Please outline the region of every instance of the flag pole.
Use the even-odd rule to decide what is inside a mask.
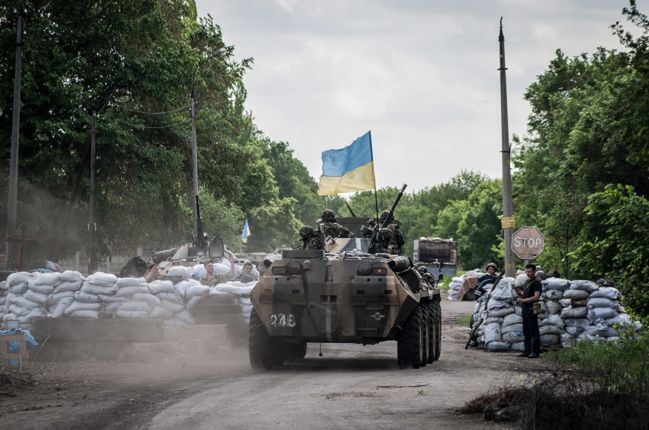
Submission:
[[[376,213],[376,220],[378,224],[379,218],[379,214],[378,201],[376,184],[375,171],[373,152],[373,147],[372,142],[371,131],[372,130],[368,131],[369,136],[370,146],[371,157],[373,165],[372,167],[372,171],[374,186],[375,205]]]

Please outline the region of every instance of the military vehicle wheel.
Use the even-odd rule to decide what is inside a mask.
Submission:
[[[292,346],[292,355],[291,359],[295,361],[301,360],[305,358],[307,351],[307,343],[305,342],[301,342]]]
[[[277,362],[273,339],[268,333],[254,307],[250,315],[249,332],[249,360],[253,369],[263,369],[270,370]]]
[[[442,318],[441,305],[439,301],[434,301],[431,305],[432,312],[433,318],[433,323],[435,327],[434,334],[435,332],[435,341],[434,339],[435,346],[435,350],[434,359],[436,362],[439,358],[441,353],[442,331]]]
[[[436,347],[437,349],[436,340],[436,332],[437,328],[434,322],[434,314],[432,305],[432,301],[426,304],[427,323],[429,331],[428,346],[427,363],[431,364],[435,361]]]
[[[404,329],[399,338],[397,351],[398,361],[400,368],[405,368],[411,366],[416,370],[420,367],[425,356],[423,349],[425,345],[424,336],[425,332],[424,328],[425,320],[423,316],[423,306],[418,306],[406,320]]]
[[[432,334],[430,325],[431,317],[429,313],[426,305],[420,303],[420,308],[422,308],[422,330],[423,334],[422,339],[422,348],[421,367],[425,367],[430,361],[429,357],[431,340]]]

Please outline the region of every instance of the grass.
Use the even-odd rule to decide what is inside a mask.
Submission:
[[[461,315],[457,317],[457,323],[462,326],[469,327],[470,322],[471,318],[472,315],[468,314],[466,315]]]
[[[498,420],[502,417],[517,420],[517,427],[521,429],[549,430],[566,429],[580,430],[629,429],[646,429],[649,421],[649,410],[646,406],[649,402],[649,331],[629,331],[622,334],[619,342],[581,342],[575,347],[543,355],[550,366],[550,371],[530,375],[526,384],[516,385],[507,384],[486,395],[481,396],[466,404],[461,413],[485,413],[485,418]]]

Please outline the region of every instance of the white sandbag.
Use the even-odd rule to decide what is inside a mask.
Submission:
[[[130,297],[129,297],[123,296],[125,297],[113,295],[111,296],[103,295],[99,295],[100,298],[103,303],[122,303],[126,302],[130,300]]]
[[[77,291],[73,293],[74,295],[75,301],[79,302],[88,303],[100,303],[101,299],[99,295],[85,293],[81,291]]]
[[[501,329],[501,333],[503,334],[505,333],[523,331],[523,325],[522,323],[518,323],[516,324],[512,324],[507,326],[503,326]]]
[[[510,350],[510,344],[504,342],[498,341],[495,341],[487,343],[486,348],[489,351],[506,351]]]
[[[632,322],[631,321],[630,317],[626,314],[618,314],[616,316],[606,320],[607,325],[614,327],[616,326],[623,327],[630,324]]]
[[[27,284],[33,277],[33,273],[23,272],[15,272],[10,274],[7,278],[7,283],[9,287],[24,283]]]
[[[86,303],[74,301],[65,309],[64,314],[69,317],[73,312],[83,310],[99,311],[102,307],[102,303]]]
[[[13,304],[10,304],[8,308],[8,312],[16,315],[20,317],[26,315],[33,309],[21,307],[17,305]]]
[[[241,312],[243,316],[247,319],[249,319],[249,317],[253,308],[253,306],[251,305],[247,305],[243,304],[239,307],[241,307]]]
[[[90,283],[99,286],[108,287],[112,287],[116,285],[117,279],[115,275],[108,273],[100,272],[96,272],[86,278],[88,283]]]
[[[498,317],[490,316],[486,318],[483,323],[484,325],[493,324],[502,324],[503,320],[503,318],[502,317]],[[477,319],[473,319],[476,321],[477,321]]]
[[[230,273],[231,269],[229,265],[224,264],[220,263],[214,263],[213,266],[215,275],[221,275],[225,274]]]
[[[46,295],[51,294],[54,289],[54,285],[44,284],[39,284],[29,283],[28,286],[29,290],[40,293],[40,294],[44,294]]]
[[[561,317],[560,315],[556,314],[555,315],[551,315],[539,323],[539,326],[543,326],[552,325],[559,328],[563,328],[565,325],[564,321]]]
[[[597,297],[591,298],[587,301],[587,308],[605,307],[614,308],[617,312],[617,308],[619,304],[617,300],[612,300],[607,298],[601,297]]]
[[[207,271],[204,265],[202,264],[198,264],[200,265],[195,265],[192,269],[191,277],[194,279],[199,280],[206,276],[207,275]]]
[[[149,317],[152,319],[159,319],[168,320],[173,318],[174,317],[174,313],[167,309],[159,306],[154,308]]]
[[[570,289],[577,290],[583,290],[589,292],[587,293],[591,293],[595,291],[599,288],[596,283],[588,280],[572,280],[574,281],[570,281]]]
[[[562,347],[567,348],[574,347],[576,344],[576,338],[572,335],[568,333],[565,333],[561,335],[561,343]]]
[[[125,277],[123,278],[117,278],[116,284],[118,289],[126,287],[132,287],[130,286],[140,287],[147,286],[145,278],[141,277]]]
[[[542,337],[544,335],[553,334],[560,335],[565,333],[565,330],[561,328],[557,327],[553,325],[547,325],[539,328],[539,331]]]
[[[563,292],[562,290],[554,289],[549,289],[545,291],[542,294],[543,297],[549,300],[558,300],[563,298]]]
[[[115,315],[117,318],[128,319],[144,319],[148,318],[150,313],[147,309],[147,311],[133,311],[125,310],[120,308],[116,312],[115,310]]]
[[[28,289],[28,283],[20,283],[9,287],[9,291],[13,294],[21,295],[25,293]]]
[[[99,311],[95,310],[76,310],[69,315],[70,318],[97,319],[99,319]]]
[[[499,309],[503,308],[510,307],[512,306],[511,301],[510,299],[504,300],[496,298],[492,298],[488,303],[487,305],[487,309],[490,310]]]
[[[251,305],[251,299],[248,297],[240,297],[236,300],[238,300],[239,304],[244,305]],[[502,320],[499,322],[502,323]]]
[[[32,285],[38,286],[41,285],[53,287],[60,283],[60,272],[51,272],[49,273],[41,273],[33,277]]]
[[[7,303],[12,304],[14,304],[20,307],[30,309],[30,310],[41,306],[37,303],[27,299],[25,297],[21,296],[13,296],[10,300],[9,297]]]
[[[82,285],[80,291],[90,294],[101,295],[114,295],[116,292],[116,286],[107,286],[99,285],[85,281]]]
[[[179,313],[174,316],[174,319],[181,322],[187,324],[191,325],[195,324],[193,318],[189,312],[185,310],[185,311]]]
[[[161,306],[161,302],[159,298],[152,294],[148,293],[136,293],[131,296],[131,300],[145,302],[147,303],[151,306]]]
[[[18,320],[22,323],[31,323],[33,318],[45,318],[49,316],[50,315],[41,308],[35,308],[37,309],[32,309],[27,315],[19,317]]]
[[[542,281],[543,291],[552,290],[556,290],[563,291],[569,288],[570,284],[570,281],[560,278],[548,278]]]
[[[144,284],[140,286],[128,286],[119,288],[116,293],[116,296],[121,297],[130,297],[137,293],[145,294],[149,294],[150,292],[147,284]]]
[[[563,307],[559,302],[553,301],[547,301],[545,304],[545,310],[546,308],[548,314],[552,315],[557,314],[563,309]],[[565,298],[565,294],[564,292],[564,296]]]
[[[521,273],[515,277],[515,287],[518,288],[523,288],[528,279],[527,275],[523,273]]]
[[[188,289],[193,286],[197,285],[201,285],[199,281],[193,280],[184,280],[175,284],[174,285],[174,289],[182,296],[180,297],[185,297],[187,289]]]
[[[48,295],[46,294],[42,294],[33,290],[30,289],[25,293],[23,297],[28,300],[39,304],[40,305],[45,305],[48,301]]]
[[[489,315],[491,316],[500,317],[504,317],[515,312],[515,308],[512,306],[505,308],[497,309],[489,311]]]
[[[515,308],[515,314],[521,316],[522,316],[522,305],[515,305],[514,310]]]
[[[540,339],[541,341],[541,345],[550,346],[555,346],[560,344],[560,335],[558,334],[544,334],[546,335],[541,335]]]
[[[174,290],[174,292],[168,293],[159,293],[156,295],[160,300],[164,300],[177,303],[182,305],[184,302],[179,294]]]
[[[206,297],[209,293],[210,290],[209,287],[204,285],[199,284],[197,285],[193,285],[186,290],[185,295],[188,299],[199,296],[200,297]]]
[[[588,311],[588,319],[593,322],[599,319],[604,319],[604,320],[612,318],[617,315],[616,309],[605,307],[596,307],[598,308],[593,308]]]
[[[67,282],[74,283],[81,281],[83,278],[80,272],[76,271],[66,270],[60,274],[60,279],[61,283]]]
[[[61,318],[64,314],[65,309],[72,303],[74,299],[70,296],[66,296],[59,299],[52,313],[52,318]],[[71,292],[64,292],[58,294],[74,294]]]
[[[585,329],[585,328],[580,327],[576,327],[566,326],[565,329],[566,333],[567,333],[573,336],[577,336],[586,330]]]
[[[104,309],[103,311],[105,315],[111,315],[115,313],[119,308],[121,304],[120,302],[111,302],[113,303],[108,303],[104,305]]]
[[[230,282],[219,284],[213,287],[211,287],[217,291],[228,293],[239,296],[248,296],[258,281],[254,281],[247,283],[243,283],[234,281],[230,281]]]
[[[572,300],[565,298],[565,293],[567,292],[564,292],[564,299],[559,300],[559,302],[563,308],[566,308],[571,306],[572,302]]]
[[[579,307],[575,308],[564,308],[561,312],[561,317],[565,319],[569,319],[586,318],[588,314],[588,308],[586,307]]]
[[[167,269],[167,276],[174,277],[176,277],[184,279],[188,279],[192,277],[192,269],[191,267],[181,266],[172,266]]]
[[[151,312],[151,307],[147,302],[137,301],[132,300],[127,302],[122,303],[119,308],[121,310],[127,311],[142,312],[146,312],[147,314]]]
[[[582,330],[586,330],[586,328],[590,325],[590,321],[588,319],[584,318],[572,318],[568,319],[564,319],[565,328],[572,327],[580,328]]]
[[[514,288],[514,278],[502,278],[498,284],[489,292],[490,298],[503,301],[510,302],[514,301],[517,297]]]
[[[172,293],[175,291],[173,285],[174,284],[170,281],[156,280],[150,283],[149,283],[148,287],[151,293],[156,295],[162,293]]]
[[[577,289],[569,289],[564,292],[563,297],[565,299],[585,299],[589,297],[589,295],[588,291]]]
[[[521,331],[513,331],[511,332],[503,333],[502,337],[504,342],[512,344],[512,343],[516,343],[524,341],[524,333]]]
[[[485,343],[488,344],[492,342],[502,342],[502,338],[501,329],[500,325],[496,324],[490,324],[485,326],[485,330],[484,334],[485,338]]]
[[[607,298],[613,300],[617,300],[620,296],[620,292],[616,288],[610,287],[600,287],[599,289],[593,292],[590,296],[591,299],[600,297]]]
[[[511,350],[514,351],[524,351],[525,349],[525,347],[524,342],[517,342],[511,344]]]
[[[164,299],[161,302],[162,306],[168,310],[174,313],[178,313],[182,312],[185,308],[184,304],[173,301],[169,301]]]
[[[20,317],[15,314],[11,313],[7,313],[2,317],[2,321],[4,322],[11,321],[17,321],[19,318]]]
[[[204,297],[200,296],[195,296],[193,297],[187,301],[186,308],[187,309],[191,310],[194,306],[204,300]]]
[[[82,285],[82,281],[80,280],[76,280],[78,281],[66,281],[61,283],[54,288],[53,293],[54,294],[56,294],[64,292],[72,292],[80,290],[80,289]]]

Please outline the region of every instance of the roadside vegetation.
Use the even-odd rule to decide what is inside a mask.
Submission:
[[[466,404],[462,412],[470,414],[484,414],[486,419],[500,421],[517,421],[517,427],[522,429],[551,430],[566,428],[578,430],[607,429],[645,429],[649,418],[649,410],[645,407],[649,399],[649,331],[626,331],[618,342],[581,342],[575,347],[544,355],[549,365],[547,370],[529,376],[528,384],[501,387]]]

